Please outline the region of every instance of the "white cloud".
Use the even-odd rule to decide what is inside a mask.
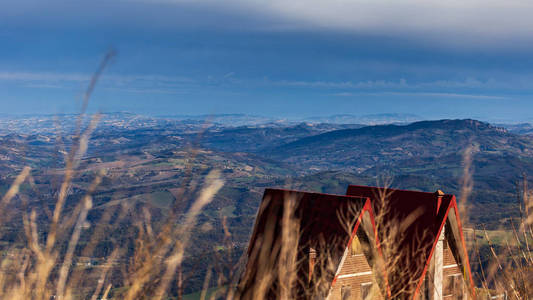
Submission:
[[[502,97],[460,93],[466,91],[502,91],[531,90],[533,86],[528,78],[516,77],[511,77],[506,81],[492,79],[482,80],[471,77],[459,80],[410,81],[404,78],[393,80],[334,81],[278,80],[271,80],[267,78],[260,80],[235,77],[235,73],[231,72],[218,76],[208,76],[202,79],[179,76],[172,76],[153,74],[134,74],[130,75],[116,74],[104,74],[98,83],[100,87],[109,90],[138,93],[179,94],[206,89],[229,88],[238,89],[259,86],[275,88],[284,87],[289,87],[307,89],[318,89],[334,91],[332,95],[338,96],[369,95],[383,95],[387,93],[391,95],[408,95],[417,96],[501,99]],[[54,89],[61,88],[82,88],[90,81],[90,76],[80,73],[34,72],[30,71],[18,72],[0,71],[0,81],[10,85],[19,85],[26,88]],[[441,93],[443,90],[452,92]],[[380,91],[375,94],[371,91]]]
[[[159,93],[177,93],[180,88],[194,86],[196,81],[190,78],[177,76],[170,76],[149,74],[143,75],[130,75],[104,74],[100,79],[99,84],[106,88],[126,91],[150,93],[150,92]],[[6,82],[9,84],[20,84],[25,87],[30,88],[65,88],[74,87],[78,88],[84,84],[89,82],[91,76],[80,73],[64,73],[44,72],[30,71],[18,72],[0,71],[0,82]]]
[[[533,31],[533,1],[515,0],[448,0],[444,1],[412,0],[271,0],[200,0],[196,1],[184,0],[160,0],[154,1],[146,0],[141,2],[153,4],[170,3],[178,5],[195,5],[206,10],[232,11],[242,14],[266,15],[272,18],[272,22],[264,26],[275,28],[282,24],[288,27],[307,29],[311,27],[354,31],[364,33],[373,33],[392,34],[402,36],[411,34],[430,39],[453,39],[457,42],[492,42],[496,39],[502,41],[514,38],[531,40]]]
[[[353,90],[393,89],[416,90],[447,89],[455,90],[460,89],[482,89],[486,90],[501,89],[529,89],[533,88],[532,81],[528,78],[524,78],[523,77],[509,77],[507,81],[497,80],[492,78],[485,80],[469,77],[462,80],[439,80],[415,82],[403,78],[396,80],[378,80],[356,81],[287,81],[289,80],[275,81],[266,80],[263,82],[267,85],[312,88],[343,89]],[[342,92],[337,94],[342,96]]]
[[[415,97],[450,98],[477,99],[500,100],[512,99],[510,97],[504,96],[498,96],[479,94],[456,93],[436,92],[380,92],[376,93],[361,93],[358,95],[382,96],[390,95],[395,96],[406,96]]]
[[[0,71],[0,80],[7,81],[38,81],[53,82],[64,81],[75,82],[86,81],[90,80],[90,77],[86,75],[78,73],[63,73],[41,72],[16,72]]]
[[[286,86],[302,87],[323,88],[339,88],[362,89],[385,88],[406,88],[408,87],[406,79],[401,79],[397,81],[378,80],[360,81],[357,82],[347,81],[336,82],[332,81],[267,81],[267,83],[275,85]]]

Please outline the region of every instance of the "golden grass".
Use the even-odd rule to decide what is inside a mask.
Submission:
[[[473,184],[472,175],[474,171],[471,166],[472,158],[475,153],[474,148],[468,148],[464,154],[464,164],[463,187],[461,191],[460,205],[461,215],[464,225],[470,227],[465,232],[471,262],[479,265],[478,280],[482,287],[478,289],[478,299],[490,299],[494,297],[503,297],[500,299],[533,299],[533,253],[530,245],[533,240],[533,208],[533,196],[527,185],[527,178],[524,176],[518,199],[521,212],[519,219],[510,219],[509,227],[495,230],[487,230],[483,224],[467,224],[470,211],[468,201],[472,191]],[[482,259],[481,246],[487,247],[490,254],[488,259]],[[499,247],[494,244],[495,239],[498,243]]]

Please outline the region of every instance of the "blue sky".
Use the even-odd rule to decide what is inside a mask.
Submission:
[[[424,1],[412,0],[384,1],[341,0],[319,1],[200,0],[196,1],[163,0],[155,1],[43,1],[21,0],[0,4],[0,113],[57,113],[78,111],[82,93],[91,75],[108,49],[114,48],[118,54],[101,79],[90,104],[92,111],[130,111],[149,115],[239,113],[291,118],[337,114],[413,113],[428,118],[474,118],[496,122],[533,121],[533,21],[530,17],[533,6],[525,1]]]

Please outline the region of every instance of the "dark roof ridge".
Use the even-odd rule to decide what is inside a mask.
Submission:
[[[350,184],[349,186],[364,188],[375,189],[384,189],[388,191],[396,192],[400,192],[417,193],[429,195],[435,195],[435,192],[429,192],[410,190],[384,187],[370,186],[356,185]],[[445,192],[443,196],[453,196],[453,194],[447,194]],[[440,191],[442,190],[438,190],[436,191]]]
[[[281,188],[265,188],[265,195],[267,190],[276,191],[290,192],[297,193],[303,193],[311,195],[318,195],[332,197],[354,198],[357,198],[366,199],[369,197],[357,196],[342,194],[333,194],[317,192],[311,192],[296,190]]]

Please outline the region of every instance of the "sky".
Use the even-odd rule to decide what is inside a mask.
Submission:
[[[444,1],[412,0],[385,1],[381,0],[269,0],[154,0],[63,1],[6,0],[0,7],[0,114],[70,113],[79,111],[82,96],[91,76],[107,52],[113,48],[117,53],[99,81],[89,104],[89,110],[107,112],[126,111],[149,115],[241,113],[284,118],[297,118],[343,114],[411,113],[426,118],[472,118],[494,122],[533,122],[533,1],[451,0]]]

